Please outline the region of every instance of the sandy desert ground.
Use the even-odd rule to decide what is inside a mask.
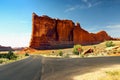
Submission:
[[[73,77],[73,80],[120,80],[120,64],[118,65],[114,65],[106,68],[102,68],[97,70],[93,72],[88,73],[81,75],[77,75]]]

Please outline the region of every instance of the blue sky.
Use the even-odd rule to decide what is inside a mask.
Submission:
[[[90,32],[97,32],[101,30],[103,30],[107,31],[108,34],[113,37],[120,37],[120,0],[0,0],[0,45],[16,47],[27,46],[29,45],[31,33],[32,25],[32,13],[34,12],[39,15],[47,15],[54,18],[67,19],[73,20],[75,22],[79,22],[83,28],[89,31]]]

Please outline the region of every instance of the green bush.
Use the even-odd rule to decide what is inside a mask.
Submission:
[[[74,45],[73,49],[73,53],[76,55],[78,55],[82,53],[83,51],[82,46],[80,45]]]
[[[60,55],[58,56],[63,56],[63,52],[61,51],[60,50],[58,54]]]
[[[116,45],[111,41],[107,41],[105,45],[107,46],[105,47],[112,47]]]
[[[14,60],[18,58],[17,57],[12,51],[10,51],[6,54],[0,54],[0,58],[6,58],[10,60]]]
[[[17,59],[17,56],[11,51],[9,51],[7,55],[7,57],[9,60],[13,60]]]
[[[29,56],[28,52],[27,54],[26,52],[25,56]]]
[[[7,54],[0,54],[0,58],[6,58]]]

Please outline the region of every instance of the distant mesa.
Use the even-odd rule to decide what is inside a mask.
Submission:
[[[79,23],[76,23],[76,24],[71,20],[66,20],[54,19],[50,17],[45,15],[41,16],[39,16],[34,13],[32,15],[32,33],[30,45],[29,47],[31,48],[38,49],[51,49],[66,48],[73,47],[74,44],[89,45],[98,43],[102,42],[106,40],[112,40],[113,38],[108,35],[105,31],[101,31],[97,33],[90,33],[82,28]]]
[[[25,48],[27,47],[14,47],[13,50],[16,51],[20,51],[24,49]]]
[[[0,44],[0,51],[7,51],[14,50],[10,47],[2,46]]]

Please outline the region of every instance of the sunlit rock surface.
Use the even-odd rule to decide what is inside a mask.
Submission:
[[[66,48],[73,47],[74,44],[79,44],[86,45],[98,43],[103,41],[112,39],[105,31],[101,31],[95,34],[96,33],[90,33],[87,31],[81,28],[81,27],[79,23],[75,24],[72,20],[66,20],[54,19],[45,15],[41,16],[39,16],[34,13],[32,15],[32,34],[31,38],[30,47],[36,49],[51,49]]]

